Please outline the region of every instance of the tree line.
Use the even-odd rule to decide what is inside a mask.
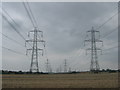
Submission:
[[[0,74],[50,74],[46,72],[31,72],[25,71],[27,72],[23,71],[10,71],[6,70],[2,70],[1,69]],[[108,69],[103,69],[96,72],[104,72],[113,73],[120,72],[120,69],[116,70]],[[65,72],[69,74],[76,73],[82,73],[91,72],[89,71],[83,71],[85,72],[81,71],[82,72],[78,71],[73,71],[69,72]],[[93,72],[94,72],[94,71],[93,70]]]

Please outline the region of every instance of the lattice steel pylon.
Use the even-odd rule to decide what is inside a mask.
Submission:
[[[48,58],[46,64],[46,70],[48,74],[50,72],[49,68],[50,70],[49,65]]]
[[[52,69],[49,61],[48,58],[46,64],[46,69],[47,73],[52,73]]]
[[[87,50],[91,50],[91,60],[90,71],[93,72],[91,71],[95,72],[93,71],[99,71],[100,69],[100,67],[98,61],[97,51],[100,50],[101,50],[101,54],[102,54],[102,50],[101,49],[97,47],[96,42],[102,42],[102,46],[103,45],[103,41],[101,40],[100,39],[100,32],[95,30],[94,30],[93,26],[92,29],[86,32],[91,33],[91,39],[88,39],[83,42],[92,42],[91,43],[91,47],[86,49],[86,54],[87,52]],[[96,37],[96,33],[99,33],[99,37],[97,40]],[[84,44],[85,44],[86,43],[84,43]]]
[[[26,54],[27,54],[29,49],[30,50],[32,51],[31,60],[30,71],[31,73],[34,72],[40,73],[39,72],[38,57],[39,53],[38,50],[39,51],[42,51],[42,52],[40,52],[41,54],[42,53],[42,57],[43,56],[43,50],[43,49],[38,47],[38,43],[43,43],[43,44],[45,48],[45,41],[43,39],[43,32],[39,30],[39,29],[35,27],[34,30],[33,30],[29,32],[28,31],[28,36],[29,38],[31,34],[29,33],[33,33],[32,36],[33,34],[33,39],[26,40],[25,44],[27,41],[27,43],[31,42],[33,44],[32,47],[32,48],[27,49]],[[42,35],[39,35],[40,34]]]
[[[66,74],[67,70],[67,60],[65,58],[64,62],[65,60],[64,65],[64,71]]]

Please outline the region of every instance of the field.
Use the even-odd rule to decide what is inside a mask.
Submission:
[[[20,74],[22,75],[17,74],[19,75],[13,74],[4,74],[2,77],[2,84],[3,88],[114,88],[118,87],[118,74],[116,73],[102,73],[98,74],[86,73],[81,73],[79,74],[48,74],[50,75],[46,74],[42,74],[36,75],[38,74],[31,75],[29,74],[28,76],[27,74],[25,75]]]

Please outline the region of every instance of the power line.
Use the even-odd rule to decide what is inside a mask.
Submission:
[[[108,22],[111,20],[112,20],[112,18],[116,16],[119,12],[118,12],[109,18],[108,19],[107,21],[106,21],[97,28],[98,29],[99,29],[103,26]],[[111,12],[115,11],[118,7],[115,7]]]
[[[29,3],[27,2],[28,8],[27,8],[27,6],[26,6],[25,2],[22,2],[25,9],[34,28],[38,27],[37,23],[34,17],[34,16],[31,9]],[[29,9],[29,10],[28,9]],[[29,12],[30,11],[30,12]],[[35,22],[35,23],[34,22]],[[39,35],[38,36],[39,36]],[[43,36],[43,35],[42,35]]]
[[[23,3],[25,10],[26,10],[30,20],[31,20],[31,22],[34,28],[36,28],[37,27],[38,29],[38,25],[37,22],[33,14],[29,4],[27,1],[27,0],[26,1],[27,5],[27,7],[23,1]],[[43,37],[43,31],[42,33],[41,31],[42,35],[41,37]],[[28,5],[28,10],[27,8]],[[39,34],[38,35],[40,38]],[[30,10],[30,14],[29,12]]]
[[[112,19],[112,18],[118,14],[117,12],[116,14],[111,17],[104,23],[100,26],[98,26],[100,27],[96,29],[99,29]],[[113,29],[112,31],[105,35],[103,38],[112,33],[113,32],[115,31]],[[83,42],[84,44],[84,41]],[[82,44],[81,45],[82,47]],[[81,47],[81,49],[82,49],[82,48]]]
[[[3,18],[8,22],[8,25],[9,23],[11,27],[24,39],[22,40],[25,40],[24,36],[13,26],[15,25],[12,25],[8,19],[2,14]],[[14,23],[15,24],[19,27],[20,27],[14,20],[2,6],[2,9],[5,13]],[[22,46],[22,47],[26,47],[17,41],[11,38],[4,34],[0,32],[3,36],[9,39]],[[23,55],[25,55],[21,53],[8,48],[4,47],[3,48],[15,53]],[[30,43],[29,44],[31,47]]]
[[[77,67],[81,65],[77,65],[80,63],[75,63],[72,67],[78,66]],[[90,62],[88,62],[83,65],[82,66],[88,65]],[[89,57],[86,58],[86,59],[87,60]]]
[[[116,48],[119,48],[120,46],[116,46],[103,50],[106,51]]]
[[[81,46],[84,45],[84,40],[83,40],[80,45],[80,50],[79,48],[78,53],[81,49],[85,48]],[[75,55],[76,56],[80,53],[76,54],[75,54],[70,57],[71,58]]]
[[[23,40],[26,40],[23,35],[19,32],[9,20],[2,14],[2,16],[8,23],[18,34]],[[15,24],[19,26],[14,20],[7,12],[7,10],[6,12],[4,8],[4,11]],[[31,47],[30,43],[29,44]]]
[[[112,20],[112,18],[116,16],[120,11],[116,13],[107,20],[97,28],[95,29],[99,30],[101,28],[107,23],[111,20]]]
[[[2,48],[14,53],[17,54],[21,55],[26,56],[26,55],[20,52],[7,48],[3,46],[2,47]],[[27,57],[29,58],[28,55]]]
[[[71,61],[69,65],[71,66],[75,65],[73,64],[77,62],[79,60],[75,59],[77,58],[78,55],[79,58],[82,54],[80,53],[83,51],[79,51],[83,49],[82,48],[80,48],[80,50],[76,53],[78,54],[75,54],[74,58],[75,56],[74,60],[73,58],[74,62],[72,60],[72,63]],[[72,55],[71,60],[73,57]],[[76,60],[77,60],[76,62],[75,60]]]
[[[116,48],[119,48],[120,46],[114,46],[116,47],[112,47],[104,50],[104,51],[108,51]],[[111,53],[109,52],[107,53],[105,53],[101,55],[99,56],[101,56]]]
[[[31,22],[33,26],[34,27],[35,27],[34,22],[32,19],[32,18],[25,4],[25,2],[22,2],[25,9]]]
[[[3,15],[2,16],[9,24],[18,34],[21,38],[25,40],[24,36],[13,26],[7,18]]]
[[[2,6],[2,9],[6,14],[14,23],[15,24],[19,27],[20,27],[14,20],[8,13]]]
[[[109,48],[102,51],[106,51],[111,50],[115,48],[118,48],[118,46],[114,46],[116,47]],[[79,63],[76,62],[77,63],[71,66],[74,67]],[[74,62],[71,64],[75,63],[75,60]],[[102,53],[101,57],[103,55]],[[120,47],[120,46],[119,45],[119,47]],[[109,53],[108,52],[108,54],[109,54]]]
[[[11,38],[4,34],[0,32],[2,35],[10,40],[11,40],[16,43],[23,47],[26,47],[17,41]]]
[[[104,51],[112,50],[112,49],[120,47],[120,46],[116,46],[103,50]],[[78,65],[80,63],[77,63],[73,65],[71,66],[74,67]],[[106,53],[99,56],[105,55],[110,53]]]
[[[77,57],[77,56],[81,56],[83,54],[79,55],[77,55],[80,54],[81,51],[84,47],[84,40],[83,40],[80,45],[80,49],[78,50],[77,54],[74,54],[70,57],[70,59],[74,57],[72,56],[76,57],[76,58],[73,59],[76,60]],[[74,62],[75,64],[75,61],[70,64],[73,65]],[[82,32],[82,36],[85,36],[83,34]],[[86,35],[84,38],[86,39]],[[83,44],[83,48],[82,46]]]
[[[7,50],[17,54],[24,55],[24,56],[26,55],[20,52],[18,52],[14,50],[7,48],[3,46],[1,47]]]
[[[116,28],[105,34],[102,38],[104,38],[109,35],[115,31],[119,30],[118,29],[118,27],[116,27]]]
[[[25,8],[25,10],[26,10],[30,20],[31,20],[31,22],[34,28],[37,27],[38,27],[37,21],[36,20],[33,14],[29,4],[27,1],[27,0],[26,1],[27,5],[27,7],[23,1],[23,4]],[[28,10],[27,8],[28,5]],[[30,11],[30,12],[29,13],[29,11]],[[38,36],[39,36],[39,35],[38,34]]]
[[[36,26],[37,28],[38,26],[36,20],[34,16],[30,7],[29,3],[27,2],[28,8],[30,12],[34,22]],[[26,1],[27,1],[27,0],[26,0]]]
[[[34,28],[34,31],[29,31],[34,33],[34,40],[25,40],[28,42],[33,42],[33,48],[31,49],[26,49],[28,50],[32,50],[32,56],[31,61],[30,72],[36,71],[34,72],[39,72],[38,59],[38,50],[42,50],[42,56],[43,54],[43,49],[39,49],[37,43],[38,42],[43,42],[44,44],[44,49],[45,47],[45,41],[43,39],[43,32],[39,30],[38,31],[38,26],[34,16],[30,7],[29,3],[27,1],[27,6],[26,5],[23,1],[23,3],[24,7],[27,12],[27,13],[32,24]],[[38,32],[41,32],[41,38],[38,33]],[[39,36],[41,40],[38,40],[38,38]],[[28,9],[27,7],[28,6]],[[47,55],[46,56],[47,58]],[[48,58],[47,59],[48,61]]]
[[[20,26],[21,25],[18,25],[15,21],[4,8],[2,6],[2,9],[7,16],[15,23],[13,24],[17,24],[15,25],[19,27],[22,29]],[[24,37],[24,36],[23,35],[23,37]]]
[[[75,55],[75,57],[78,56],[78,55],[79,54],[80,54],[81,51],[84,47],[84,39],[81,43],[80,48],[77,53],[78,53],[78,54],[77,54],[73,54],[71,57],[72,59],[73,57],[73,55]],[[75,61],[71,63],[73,65],[74,62],[75,64]],[[82,36],[85,36],[83,34],[82,32]],[[86,35],[84,38],[86,39]],[[73,59],[75,60],[77,58]],[[80,57],[81,55],[83,54],[80,55],[79,55]],[[83,48],[82,46],[83,44]]]
[[[118,14],[118,12],[111,17],[105,22],[96,29],[99,29],[112,19],[114,17]],[[101,38],[103,38],[110,34],[116,30],[117,30],[117,28],[113,30],[106,34],[104,34],[106,35]],[[116,8],[113,10],[116,10],[117,6]],[[84,41],[83,42],[84,44]],[[81,45],[82,45],[82,44],[81,43]],[[82,49],[82,48],[81,47],[81,49]]]

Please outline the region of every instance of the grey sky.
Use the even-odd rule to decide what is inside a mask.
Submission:
[[[107,3],[97,2],[99,3],[91,2],[77,2],[69,3],[71,2],[64,3],[36,2],[31,2],[33,3],[29,3],[31,7],[33,13],[36,19],[40,29],[44,32],[44,39],[46,40],[47,44],[47,54],[54,72],[58,67],[63,66],[64,60],[65,59],[67,59],[68,65],[68,67],[71,67],[73,71],[74,70],[89,70],[90,62],[90,55],[89,53],[86,57],[85,52],[85,48],[82,43],[85,39],[86,33],[86,31],[91,29],[92,25],[96,28],[102,24],[109,18],[117,12],[117,3],[113,3],[105,2]],[[25,38],[28,39],[27,34],[27,32],[33,29],[33,27],[22,4],[22,3],[18,2],[16,3],[11,2],[9,3],[3,3],[3,7],[15,21],[19,26],[17,27],[18,29]],[[10,52],[4,49],[3,50],[3,69],[10,70],[29,70],[30,64],[30,57],[29,59],[25,56],[24,56]],[[118,59],[117,50],[116,48],[111,50],[105,51],[102,52],[104,53],[109,53],[101,56],[99,52],[98,54],[99,55],[98,59],[101,68],[105,68],[117,69],[118,65]],[[22,44],[24,45],[25,41],[17,34],[5,20],[3,20],[3,33],[14,39],[18,41]],[[116,30],[114,32],[102,39],[104,43],[104,47],[102,47],[103,50],[112,47],[117,46],[118,35]],[[102,37],[103,36],[111,30],[115,29],[118,25],[117,24],[118,19],[116,15],[115,17],[106,24],[100,30],[99,28]],[[3,37],[3,46],[7,47],[16,51],[18,51],[24,54],[25,54],[26,50],[25,48]],[[40,57],[39,64],[41,70],[44,71],[46,70],[45,67],[46,60],[45,55],[44,57]]]

